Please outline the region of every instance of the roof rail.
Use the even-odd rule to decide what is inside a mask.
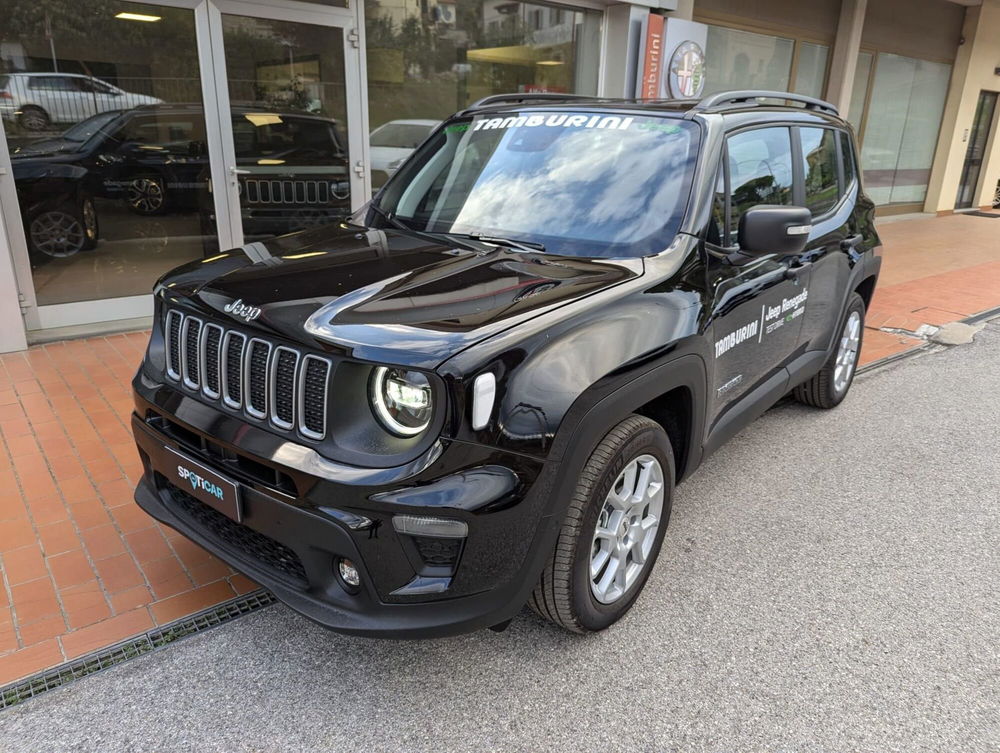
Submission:
[[[597,100],[599,97],[566,93],[544,92],[535,92],[531,93],[512,93],[491,95],[478,100],[464,109],[468,110],[493,105],[500,104],[539,101],[557,102],[562,101],[591,100]]]
[[[839,112],[836,106],[828,102],[812,97],[786,92],[759,90],[741,90],[716,93],[704,98],[693,108],[693,112],[700,112],[728,105],[750,104],[762,98],[783,100],[802,104],[805,109],[822,111],[839,116]]]

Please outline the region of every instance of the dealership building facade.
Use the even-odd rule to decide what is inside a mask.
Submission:
[[[882,214],[970,211],[994,206],[1000,181],[1000,0],[642,0],[631,3],[579,0],[557,3],[498,0],[164,0],[140,3],[112,0],[54,0],[36,5],[0,0],[0,309],[0,352],[23,349],[31,341],[148,325],[153,282],[167,269],[263,238],[322,224],[362,205],[441,118],[487,95],[510,92],[565,92],[612,97],[705,95],[731,89],[789,91],[833,101],[857,130],[866,187]]]

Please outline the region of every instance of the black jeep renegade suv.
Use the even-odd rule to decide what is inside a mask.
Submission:
[[[293,608],[339,632],[398,637],[439,636],[504,625],[527,603],[549,620],[579,632],[601,630],[620,618],[638,597],[656,559],[670,515],[673,490],[706,456],[786,394],[823,409],[838,405],[851,386],[866,312],[881,264],[871,202],[862,191],[852,130],[828,103],[781,92],[733,92],[694,101],[613,101],[563,95],[491,96],[441,124],[368,205],[342,223],[247,246],[170,272],[155,287],[156,321],[146,357],[135,379],[134,431],[146,472],[135,495],[140,506],[268,588]]]

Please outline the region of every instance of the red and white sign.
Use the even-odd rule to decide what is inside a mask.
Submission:
[[[651,99],[660,98],[661,84],[663,71],[664,17],[660,15],[650,13],[647,20],[646,29],[644,62],[639,97],[643,99]]]

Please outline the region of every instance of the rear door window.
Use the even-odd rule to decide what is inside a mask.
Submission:
[[[803,164],[805,206],[816,216],[824,214],[836,206],[840,198],[837,153],[836,132],[828,128],[817,128],[801,127],[799,131]]]

